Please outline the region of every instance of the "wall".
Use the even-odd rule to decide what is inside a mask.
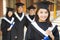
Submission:
[[[3,0],[0,0],[0,17],[4,16],[3,15]]]

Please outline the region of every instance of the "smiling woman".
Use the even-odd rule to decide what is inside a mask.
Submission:
[[[39,21],[45,21],[48,17],[48,11],[45,9],[40,9],[37,14],[39,17]],[[43,11],[44,11],[44,12],[43,13]]]

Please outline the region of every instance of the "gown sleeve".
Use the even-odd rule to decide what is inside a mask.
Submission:
[[[56,25],[56,29],[53,34],[55,38],[53,39],[55,40],[59,40],[59,33]]]
[[[1,27],[1,31],[3,31],[4,30],[6,25],[6,21],[3,19],[2,18]]]
[[[25,25],[27,29],[28,25],[28,20],[25,16],[25,21],[24,25]]]

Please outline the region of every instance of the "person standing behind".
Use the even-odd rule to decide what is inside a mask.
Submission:
[[[15,25],[13,14],[14,16],[14,9],[9,7],[7,7],[7,10],[6,15],[7,16],[3,17],[1,25],[2,36],[2,40],[11,40],[11,36],[12,38],[11,34],[13,27],[14,29],[14,23]]]
[[[14,14],[16,24],[15,22],[15,24],[17,36],[17,40],[23,40],[24,34],[24,29],[25,21],[25,17],[23,9],[24,4],[20,2],[21,3],[17,3],[15,4],[17,9],[16,8],[16,12]]]
[[[28,38],[31,38],[29,37],[30,30],[29,29],[30,29],[30,27],[28,27],[30,23],[30,20],[33,21],[35,20],[35,7],[33,5],[31,5],[27,8],[29,10],[29,13],[28,14],[26,14],[26,24],[28,25],[26,27],[27,27],[27,32],[26,32],[25,40],[28,40]],[[29,19],[31,19],[29,20]]]

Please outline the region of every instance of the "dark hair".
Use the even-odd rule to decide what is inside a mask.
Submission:
[[[8,18],[9,18],[8,13],[9,11],[7,9],[6,16]],[[14,16],[14,11],[11,11],[13,15],[10,17]]]
[[[51,27],[52,25],[52,23],[50,21],[50,13],[49,9],[45,9],[48,11],[48,19],[47,17],[46,22],[50,24]],[[38,9],[37,9],[35,17],[35,21],[38,22],[39,18],[37,14],[37,12],[38,12],[40,8]],[[43,7],[43,9],[44,9],[44,8]]]

